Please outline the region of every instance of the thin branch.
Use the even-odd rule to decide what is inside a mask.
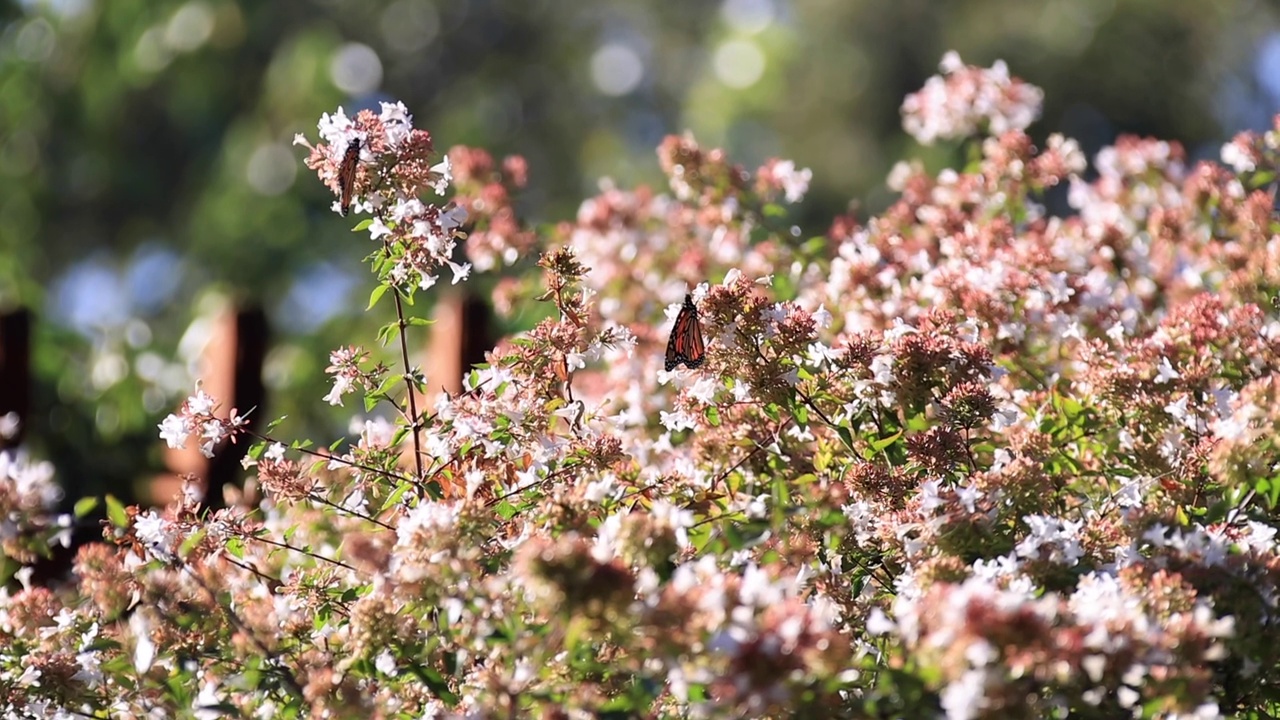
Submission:
[[[320,496],[312,494],[307,496],[312,501],[332,508],[341,512],[345,512],[353,517],[367,521],[391,531],[395,531],[395,528],[374,518],[341,506]]]
[[[393,287],[393,292],[398,326],[399,330],[398,337],[403,365],[410,419],[409,425],[414,449],[415,478],[420,480],[423,475],[419,431],[421,427],[421,419],[417,413],[416,388],[413,379],[413,369],[410,364],[406,333],[407,325],[404,314],[403,301],[399,287]],[[384,241],[384,247],[390,255],[390,241]]]
[[[1233,508],[1227,517],[1225,524],[1227,527],[1234,525],[1239,516],[1241,515],[1256,496],[1256,489],[1251,488],[1248,492],[1242,499],[1237,506]]]
[[[174,557],[173,561],[181,567],[224,613],[230,623],[236,627],[259,651],[266,658],[276,660],[278,664],[274,669],[279,671],[282,678],[299,700],[306,704],[305,694],[302,687],[292,673],[279,657],[274,654],[238,616],[230,607],[222,603],[214,590],[207,585],[184,561]]]
[[[359,463],[336,455],[328,454],[302,447],[292,448],[307,455],[333,462],[339,462],[349,467],[376,474],[395,481],[408,481],[412,482],[412,478],[404,476],[381,469]],[[278,443],[278,441],[268,436],[262,435],[252,431],[246,431],[247,434],[269,443]]]
[[[224,553],[221,558],[252,574],[265,582],[270,586],[281,584],[279,579],[266,574],[247,562],[242,562],[235,558]]]
[[[300,553],[318,560],[325,561],[344,568],[354,572],[359,572],[356,568],[341,561],[323,556],[310,551],[283,543],[277,542],[268,538],[254,535],[247,535],[251,539],[283,549]]]
[[[486,507],[491,507],[509,498],[540,486],[552,480],[562,476],[568,472],[582,467],[583,463],[579,462],[564,466],[550,473],[545,477],[521,487],[515,489],[491,499],[486,503]]]

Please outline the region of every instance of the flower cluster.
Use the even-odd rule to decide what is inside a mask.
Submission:
[[[33,460],[24,454],[5,451],[0,453],[0,549],[5,556],[23,564],[33,563],[52,542],[66,546],[70,540],[70,516],[59,514],[55,511],[64,493],[54,480],[54,469],[51,463]],[[20,572],[19,577],[30,577],[30,568]]]
[[[455,283],[469,276],[470,266],[452,261],[457,233],[468,217],[461,207],[443,207],[422,202],[417,196],[427,188],[443,195],[451,180],[451,166],[447,160],[432,164],[433,145],[429,132],[412,127],[412,117],[402,103],[382,103],[379,115],[364,109],[354,119],[348,118],[340,107],[334,115],[325,114],[318,125],[322,143],[313,147],[300,133],[294,141],[311,149],[306,162],[334,192],[343,195],[341,171],[346,150],[358,142],[359,157],[352,186],[352,211],[372,213],[373,219],[365,224],[372,239],[384,244],[386,262],[379,267],[380,277],[388,277],[397,286],[428,290],[438,279],[438,269],[448,264]],[[341,214],[347,213],[340,199],[333,208]]]
[[[537,241],[536,233],[522,226],[514,207],[512,194],[527,185],[527,167],[523,158],[516,156],[505,157],[500,168],[495,168],[493,157],[483,150],[458,146],[450,149],[447,159],[452,170],[456,189],[455,201],[471,221],[466,244],[467,255],[476,270],[482,272],[490,271],[501,265],[510,266],[533,249]]]
[[[930,78],[922,89],[906,98],[901,108],[905,130],[923,144],[928,145],[938,140],[963,139],[981,131],[997,136],[1009,130],[1023,130],[1039,117],[1043,100],[1043,90],[1011,76],[1004,62],[999,60],[989,69],[964,65],[956,52],[948,52],[939,64],[943,75]]]
[[[247,417],[239,415],[237,409],[232,408],[226,418],[215,415],[218,408],[217,401],[198,387],[196,392],[184,401],[178,413],[168,415],[159,426],[160,436],[171,449],[183,449],[189,436],[195,435],[201,442],[199,450],[206,457],[213,457],[217,448],[225,440],[235,442],[237,436],[245,430],[248,424]]]
[[[353,422],[351,442],[258,441],[245,464],[251,476],[212,512],[187,492],[165,509],[125,508],[109,499],[104,539],[77,552],[72,581],[0,596],[0,709],[21,717],[50,713],[278,717],[950,717],[1197,717],[1268,711],[1280,649],[1280,548],[1274,514],[1280,480],[1280,325],[1265,299],[1280,286],[1272,181],[1277,132],[1241,135],[1224,150],[1224,164],[1189,161],[1178,144],[1126,136],[1088,163],[1075,141],[1054,134],[1039,148],[1024,130],[1039,110],[1040,92],[996,68],[965,68],[949,54],[938,77],[906,102],[904,124],[922,140],[974,136],[968,166],[932,173],[905,161],[888,178],[900,197],[876,218],[836,217],[823,238],[801,243],[770,223],[807,189],[809,172],[777,159],[751,173],[689,137],[665,139],[658,153],[671,193],[604,186],[569,220],[543,233],[519,221],[508,195],[527,181],[523,163],[455,147],[447,164],[431,164],[427,134],[411,128],[402,108],[327,118],[309,163],[334,189],[347,142],[362,138],[353,194],[381,245],[374,266],[398,313],[379,339],[402,344],[394,371],[354,344],[330,355],[331,404],[358,393],[370,415]],[[450,258],[461,214],[416,199],[452,171],[458,205],[476,224],[465,249],[476,270],[509,272],[497,284],[497,305],[533,319],[429,407],[403,338],[417,323],[404,306]],[[172,447],[196,434],[209,452],[242,426],[214,415],[216,401],[199,390],[160,429]],[[689,292],[707,350],[699,368],[664,371],[662,349]],[[10,523],[51,513],[49,485],[11,471],[0,492]],[[1050,216],[1042,193],[1058,184],[1069,188],[1070,216]]]

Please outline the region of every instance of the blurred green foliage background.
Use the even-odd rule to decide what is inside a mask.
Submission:
[[[1004,58],[1013,73],[1046,89],[1045,113],[1032,135],[1061,131],[1080,140],[1090,155],[1123,131],[1181,140],[1194,157],[1212,157],[1235,131],[1266,126],[1280,105],[1280,18],[1275,5],[1257,0],[971,0],[732,0],[676,3],[629,0],[311,0],[34,0],[0,3],[0,305],[29,307],[37,314],[35,399],[27,443],[55,463],[69,493],[115,491],[162,465],[155,425],[190,389],[192,363],[211,310],[225,297],[265,305],[272,319],[273,345],[267,361],[268,417],[290,414],[290,427],[328,445],[358,409],[323,405],[327,351],[341,343],[371,341],[377,321],[361,314],[370,284],[359,262],[369,244],[328,208],[333,198],[300,163],[307,151],[290,143],[298,131],[315,140],[318,116],[343,105],[349,114],[383,100],[402,100],[443,151],[459,142],[529,159],[531,183],[520,205],[533,222],[568,218],[606,175],[625,185],[661,182],[653,150],[664,135],[690,129],[704,145],[721,145],[746,166],[780,155],[814,170],[813,190],[800,215],[808,235],[822,233],[831,217],[855,201],[863,218],[892,200],[883,181],[894,161],[915,154],[936,167],[954,161],[955,146],[917,148],[901,131],[898,108],[904,96],[920,87],[948,48],[978,66]]]

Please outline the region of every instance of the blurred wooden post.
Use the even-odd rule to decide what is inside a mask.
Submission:
[[[233,407],[242,415],[249,413],[251,430],[260,426],[265,395],[262,372],[267,346],[268,329],[265,314],[261,308],[228,309],[216,319],[208,342],[202,354],[200,373],[203,390],[219,402],[216,416],[226,418]],[[205,495],[204,505],[215,508],[223,506],[222,487],[237,480],[243,471],[240,463],[252,441],[243,437],[235,444],[225,443],[216,449],[214,458],[206,458],[199,450],[200,438],[190,437],[184,450],[166,449],[165,462],[170,472],[153,479],[142,500],[158,505],[167,504],[182,488],[182,475],[191,474],[198,478]]]
[[[482,299],[470,293],[462,294],[451,293],[441,298],[436,305],[426,350],[426,414],[430,414],[430,409],[441,391],[455,395],[461,391],[463,378],[469,372],[472,365],[484,362],[486,354],[494,345],[488,304]]]
[[[464,377],[473,364],[484,362],[484,354],[493,347],[488,304],[470,293],[460,294],[450,293],[440,298],[435,307],[426,347],[425,380],[425,397],[418,398],[418,411],[421,417],[431,416],[436,401],[443,392],[455,396],[462,391]],[[403,467],[413,468],[413,446],[407,446],[400,459]],[[442,477],[441,485],[447,484]]]
[[[31,345],[31,313],[23,307],[0,313],[0,450],[15,448],[20,444],[25,434],[28,421],[32,380],[30,367]],[[18,424],[11,433],[7,432],[10,420],[5,419],[12,412]]]

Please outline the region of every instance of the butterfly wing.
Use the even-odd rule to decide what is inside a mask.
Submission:
[[[344,217],[348,214],[353,194],[355,179],[360,153],[360,138],[356,137],[348,145],[339,168],[338,176],[340,195],[340,214]]]
[[[704,362],[705,350],[697,309],[690,294],[687,294],[683,305],[677,317],[667,345],[664,367],[668,372],[682,364],[691,369],[696,369]]]

